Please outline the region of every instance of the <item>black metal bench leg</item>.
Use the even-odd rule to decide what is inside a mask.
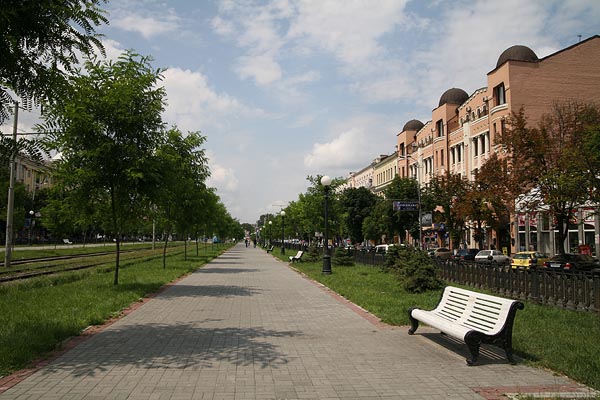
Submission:
[[[468,332],[465,338],[465,343],[466,343],[471,356],[470,359],[465,360],[469,366],[477,365],[479,356],[479,352],[481,341],[475,333],[476,332]]]
[[[417,330],[419,325],[419,321],[412,317],[412,310],[415,308],[410,308],[408,312],[408,314],[411,324],[411,328],[409,328],[408,333],[409,335],[413,335],[416,331]]]

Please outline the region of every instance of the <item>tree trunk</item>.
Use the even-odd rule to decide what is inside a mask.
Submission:
[[[188,234],[184,235],[184,261],[187,261],[187,235]]]
[[[119,277],[120,256],[120,244],[121,242],[120,233],[117,233],[116,238],[116,255],[115,270],[114,281],[114,285],[118,285]]]
[[[166,255],[168,240],[170,233],[169,231],[165,231],[165,237],[163,249],[163,269],[166,269]]]

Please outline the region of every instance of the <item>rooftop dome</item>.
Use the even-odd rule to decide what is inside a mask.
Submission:
[[[443,93],[439,101],[439,106],[446,104],[455,104],[459,105],[465,102],[470,96],[463,90],[459,88],[452,88]]]
[[[501,53],[497,62],[496,69],[509,60],[522,61],[530,62],[534,62],[538,61],[538,58],[534,51],[529,48],[529,47],[521,45],[517,45],[510,47]]]
[[[421,121],[414,119],[407,122],[402,129],[402,131],[419,131],[424,125]]]

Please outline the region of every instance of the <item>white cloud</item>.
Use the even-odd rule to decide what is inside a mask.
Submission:
[[[342,0],[316,1],[307,0],[297,2],[298,14],[292,23],[287,37],[298,40],[302,40],[305,46],[321,49],[333,54],[343,63],[358,67],[372,58],[381,54],[382,48],[378,42],[382,36],[394,30],[396,26],[405,20],[403,13],[406,1],[391,0],[379,1],[374,5],[371,1],[353,0]]]
[[[252,78],[259,85],[265,85],[270,84],[281,79],[282,73],[280,65],[271,57],[267,55],[263,55],[259,56],[243,56],[238,59],[238,64],[236,67],[236,71],[241,79]]]
[[[382,116],[372,115],[361,115],[344,121],[331,128],[333,139],[325,143],[315,143],[311,151],[304,158],[304,166],[310,171],[325,171],[332,176],[345,176],[349,171],[364,167],[379,154],[392,154],[395,143],[395,133],[399,128],[393,126],[394,122]]]
[[[125,50],[121,44],[121,43],[111,39],[106,39],[102,41],[102,42],[104,46],[106,54],[106,58],[110,60],[117,60],[118,58]]]
[[[238,189],[239,181],[235,174],[234,169],[225,167],[218,164],[209,163],[211,172],[211,175],[207,183],[209,187],[216,187],[219,191],[220,195],[223,192],[234,192]]]
[[[164,86],[167,92],[167,100],[168,104],[165,111],[165,120],[171,123],[175,123],[184,130],[195,130],[204,129],[208,126],[218,126],[227,122],[226,118],[236,118],[240,115],[249,116],[265,115],[262,111],[245,106],[237,99],[227,94],[218,93],[209,86],[207,78],[202,73],[178,68],[168,68],[164,73]]]
[[[168,12],[168,13],[159,17],[147,16],[143,16],[134,14],[126,15],[122,17],[115,18],[111,20],[112,25],[125,31],[136,32],[142,35],[144,38],[149,39],[157,35],[177,31],[179,24],[179,19],[173,12]]]

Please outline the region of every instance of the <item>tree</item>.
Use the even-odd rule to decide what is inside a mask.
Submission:
[[[410,231],[415,239],[419,237],[419,223],[418,219],[419,215],[418,211],[393,211],[392,201],[398,200],[409,201],[415,201],[419,199],[420,195],[419,193],[420,189],[417,181],[414,179],[401,178],[400,176],[396,176],[389,185],[385,188],[384,192],[386,201],[386,207],[382,209],[384,211],[387,228],[388,237],[393,238],[394,234]]]
[[[209,171],[204,150],[200,148],[205,141],[205,137],[201,136],[198,132],[189,132],[186,138],[175,126],[166,133],[165,142],[158,148],[155,159],[158,178],[161,183],[156,187],[156,191],[151,196],[153,203],[158,206],[159,213],[165,228],[163,254],[163,266],[166,267],[166,251],[169,237],[174,229],[185,239],[184,257],[187,257],[187,237],[200,222],[203,215],[202,210],[204,205],[206,188],[205,182],[209,175]]]
[[[95,27],[108,22],[100,5],[108,0],[52,0],[38,1],[4,0],[0,9],[0,86],[0,125],[9,115],[9,108],[13,101],[11,91],[21,98],[27,107],[33,102],[58,99],[61,86],[64,84],[67,74],[73,73],[78,62],[78,54],[92,55],[96,47],[104,55],[104,48],[100,40],[101,35],[95,33]]]
[[[62,153],[62,159],[56,169],[64,185],[64,195],[71,199],[80,199],[87,196],[93,203],[86,207],[74,207],[81,210],[107,209],[102,217],[109,223],[107,229],[117,241],[114,284],[118,284],[120,245],[122,234],[146,213],[149,197],[160,182],[153,164],[153,158],[157,145],[162,142],[163,126],[161,115],[164,104],[164,89],[156,86],[161,77],[160,72],[151,68],[150,59],[127,51],[115,62],[99,62],[92,60],[85,62],[87,73],[71,77],[64,96],[58,101],[49,104],[43,116],[45,122],[39,129],[54,132],[51,138],[53,146]]]
[[[370,215],[377,201],[378,197],[365,187],[358,188],[349,188],[343,191],[340,197],[340,205],[343,211],[341,217],[343,224],[349,235],[353,243],[361,243],[364,239],[362,228],[364,220]]]
[[[582,156],[582,149],[586,149],[586,139],[590,137],[590,126],[598,126],[598,110],[596,106],[572,101],[554,104],[550,112],[543,115],[536,127],[530,127],[523,109],[511,116],[506,130],[498,135],[496,143],[502,146],[508,154],[505,178],[506,191],[518,196],[517,200],[519,209],[524,211],[547,210],[553,218],[557,233],[558,253],[564,253],[564,243],[567,236],[568,224],[576,207],[590,198],[589,191],[581,189],[589,187],[591,175],[597,175],[597,170],[591,171]]]
[[[470,186],[467,180],[459,174],[455,174],[447,173],[447,174],[433,177],[426,189],[427,195],[423,197],[431,198],[433,208],[441,207],[439,214],[434,213],[434,221],[444,223],[454,245],[454,247],[458,248],[463,237],[465,226],[465,214],[460,214],[455,206],[460,200],[465,198]]]

